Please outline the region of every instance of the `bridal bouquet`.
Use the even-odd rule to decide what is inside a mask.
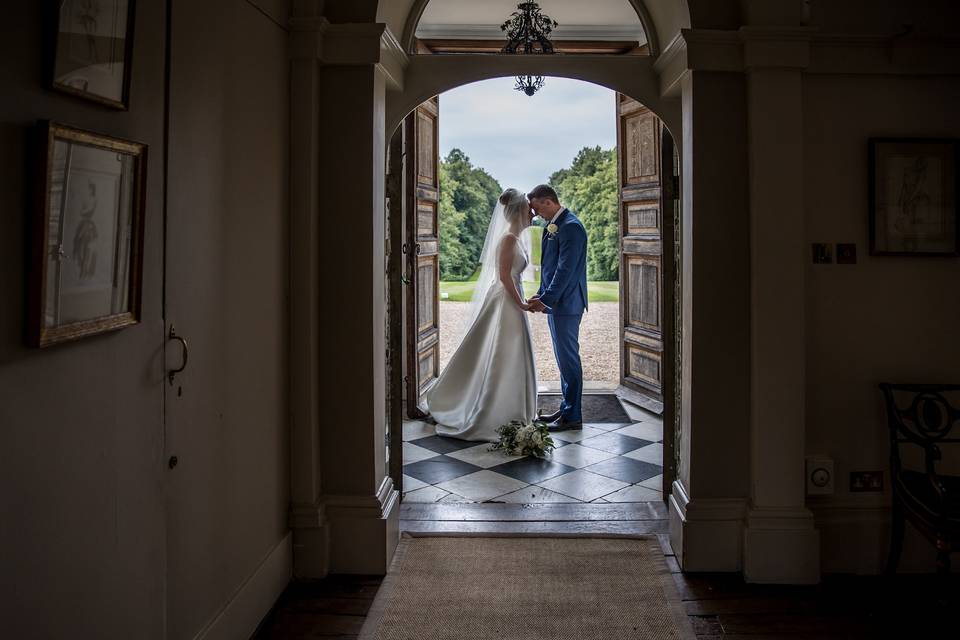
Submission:
[[[518,421],[513,421],[496,429],[501,439],[492,446],[491,450],[503,449],[509,455],[515,455],[543,457],[554,449],[555,445],[546,424],[541,422],[525,423]]]

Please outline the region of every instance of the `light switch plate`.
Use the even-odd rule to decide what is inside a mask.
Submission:
[[[834,470],[834,463],[832,459],[825,456],[817,455],[806,457],[806,491],[807,495],[828,495],[833,494],[835,489]]]
[[[814,264],[833,264],[833,256],[832,245],[828,243],[812,243],[812,259]]]

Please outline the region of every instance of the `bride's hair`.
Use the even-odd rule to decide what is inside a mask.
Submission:
[[[524,213],[528,210],[526,195],[515,188],[509,188],[502,193],[499,199],[500,204],[504,206],[503,215],[510,225]]]

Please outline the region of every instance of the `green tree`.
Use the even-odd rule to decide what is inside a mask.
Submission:
[[[557,191],[563,204],[576,212],[586,228],[588,239],[588,255],[587,274],[589,280],[602,281],[617,281],[619,276],[618,231],[617,159],[615,150],[603,150],[599,146],[582,148],[569,168],[560,170],[551,175],[550,182]]]
[[[440,185],[440,246],[441,280],[468,280],[477,268],[491,214],[502,190],[498,182],[483,169],[472,164],[468,156],[461,149],[453,149],[441,162]]]

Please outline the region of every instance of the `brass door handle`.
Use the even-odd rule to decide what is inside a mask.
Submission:
[[[169,370],[168,375],[169,384],[172,385],[177,374],[185,370],[188,362],[189,348],[186,339],[176,334],[175,327],[171,324],[168,336],[168,340],[174,340],[179,342],[182,346],[182,362],[179,368]]]

